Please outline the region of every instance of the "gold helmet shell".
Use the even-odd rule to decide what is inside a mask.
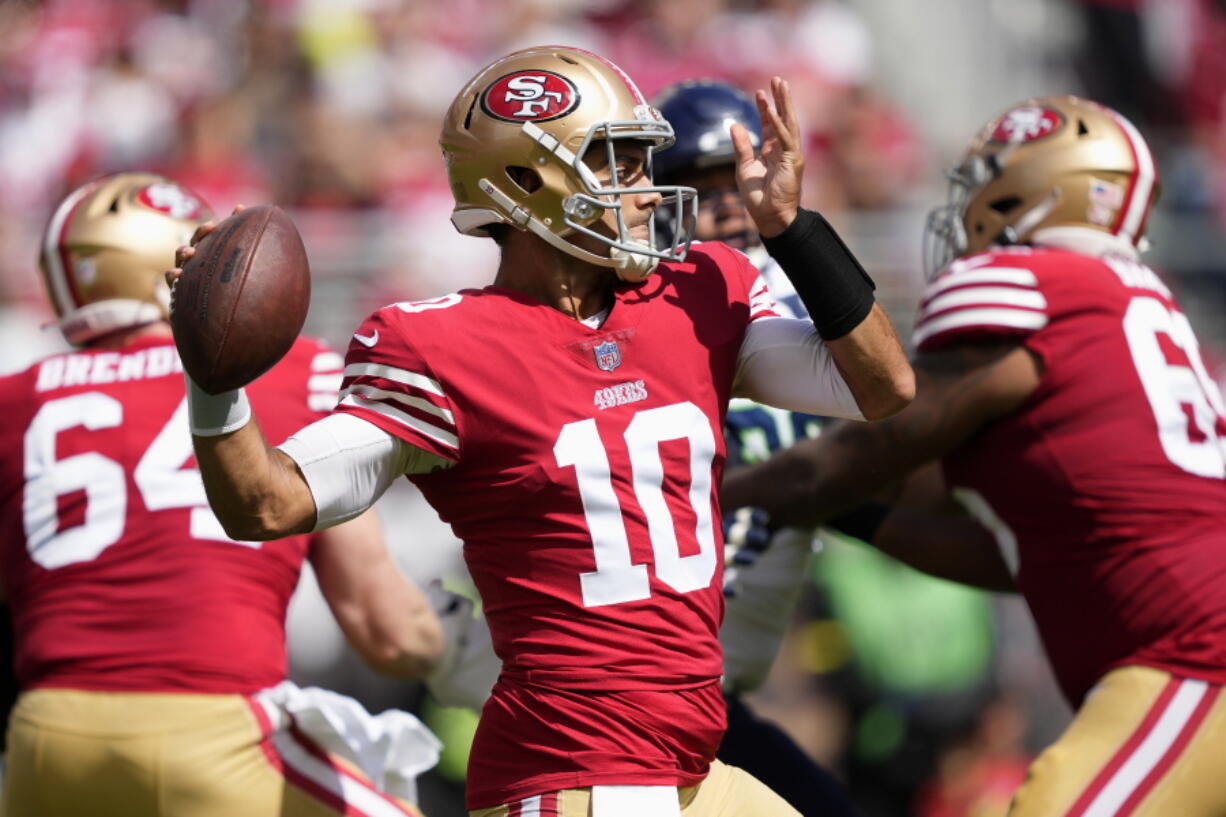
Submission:
[[[174,266],[175,248],[187,244],[196,228],[212,216],[202,198],[162,175],[128,171],[87,183],[70,193],[56,209],[43,236],[40,266],[46,288],[66,340],[78,346],[105,334],[167,318],[170,294],[163,273]]]
[[[929,215],[926,256],[929,275],[935,275],[952,259],[981,252],[996,245],[1057,243],[1096,252],[1109,249],[1133,254],[1142,249],[1146,223],[1159,189],[1158,176],[1152,153],[1136,128],[1118,112],[1077,96],[1056,96],[1027,99],[989,121],[977,135],[961,162],[950,174],[950,202]]]
[[[561,251],[597,265],[612,267],[627,281],[645,278],[661,259],[683,260],[696,214],[696,191],[682,186],[621,187],[612,156],[617,140],[633,140],[647,146],[649,174],[651,151],[673,144],[673,129],[644,98],[631,79],[616,65],[592,53],[571,47],[547,46],[517,51],[486,66],[464,86],[446,114],[440,139],[455,204],[451,221],[462,234],[489,236],[488,226],[501,223],[533,232]],[[621,213],[621,194],[659,192],[682,228],[668,247],[656,248],[653,222],[648,244],[631,237]],[[607,149],[613,176],[603,185],[582,159],[593,143]],[[574,243],[577,234],[584,234],[610,246],[609,255],[597,254]],[[593,228],[607,210],[616,214],[616,237]]]

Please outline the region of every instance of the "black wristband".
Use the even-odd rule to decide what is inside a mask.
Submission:
[[[838,532],[855,538],[867,543],[871,543],[882,523],[892,510],[891,506],[877,502],[869,502],[826,521],[822,525]]]
[[[867,317],[874,303],[874,283],[837,233],[819,213],[801,208],[791,224],[778,236],[763,239],[763,245],[791,282],[821,337],[826,340],[837,339],[849,333]]]

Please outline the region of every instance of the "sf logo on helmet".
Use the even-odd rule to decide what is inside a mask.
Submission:
[[[201,216],[202,207],[199,199],[179,186],[171,183],[155,183],[143,189],[138,195],[137,200],[145,206],[168,215],[174,218],[195,220]]]
[[[1055,132],[1064,123],[1061,115],[1056,111],[1044,107],[1029,106],[1014,109],[1005,114],[996,125],[991,137],[992,141],[1005,144],[1030,142]]]
[[[566,115],[576,108],[580,99],[577,89],[568,79],[551,71],[519,71],[501,77],[487,88],[481,96],[481,106],[486,113],[500,120],[515,122],[552,120]]]

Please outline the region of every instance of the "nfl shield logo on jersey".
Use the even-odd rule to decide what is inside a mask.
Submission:
[[[607,371],[611,371],[618,367],[622,361],[618,344],[614,341],[607,341],[597,345],[594,349],[594,353],[597,365],[601,369]]]

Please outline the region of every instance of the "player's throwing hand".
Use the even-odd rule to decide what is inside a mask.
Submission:
[[[217,228],[218,222],[210,219],[197,227],[190,239],[188,245],[183,245],[176,248],[175,257],[175,267],[165,273],[166,282],[172,288],[172,312],[173,310],[173,294],[176,283],[181,276],[184,264],[195,255],[197,245],[207,236]],[[245,205],[239,204],[233,210],[230,215],[234,215],[246,209]]]

